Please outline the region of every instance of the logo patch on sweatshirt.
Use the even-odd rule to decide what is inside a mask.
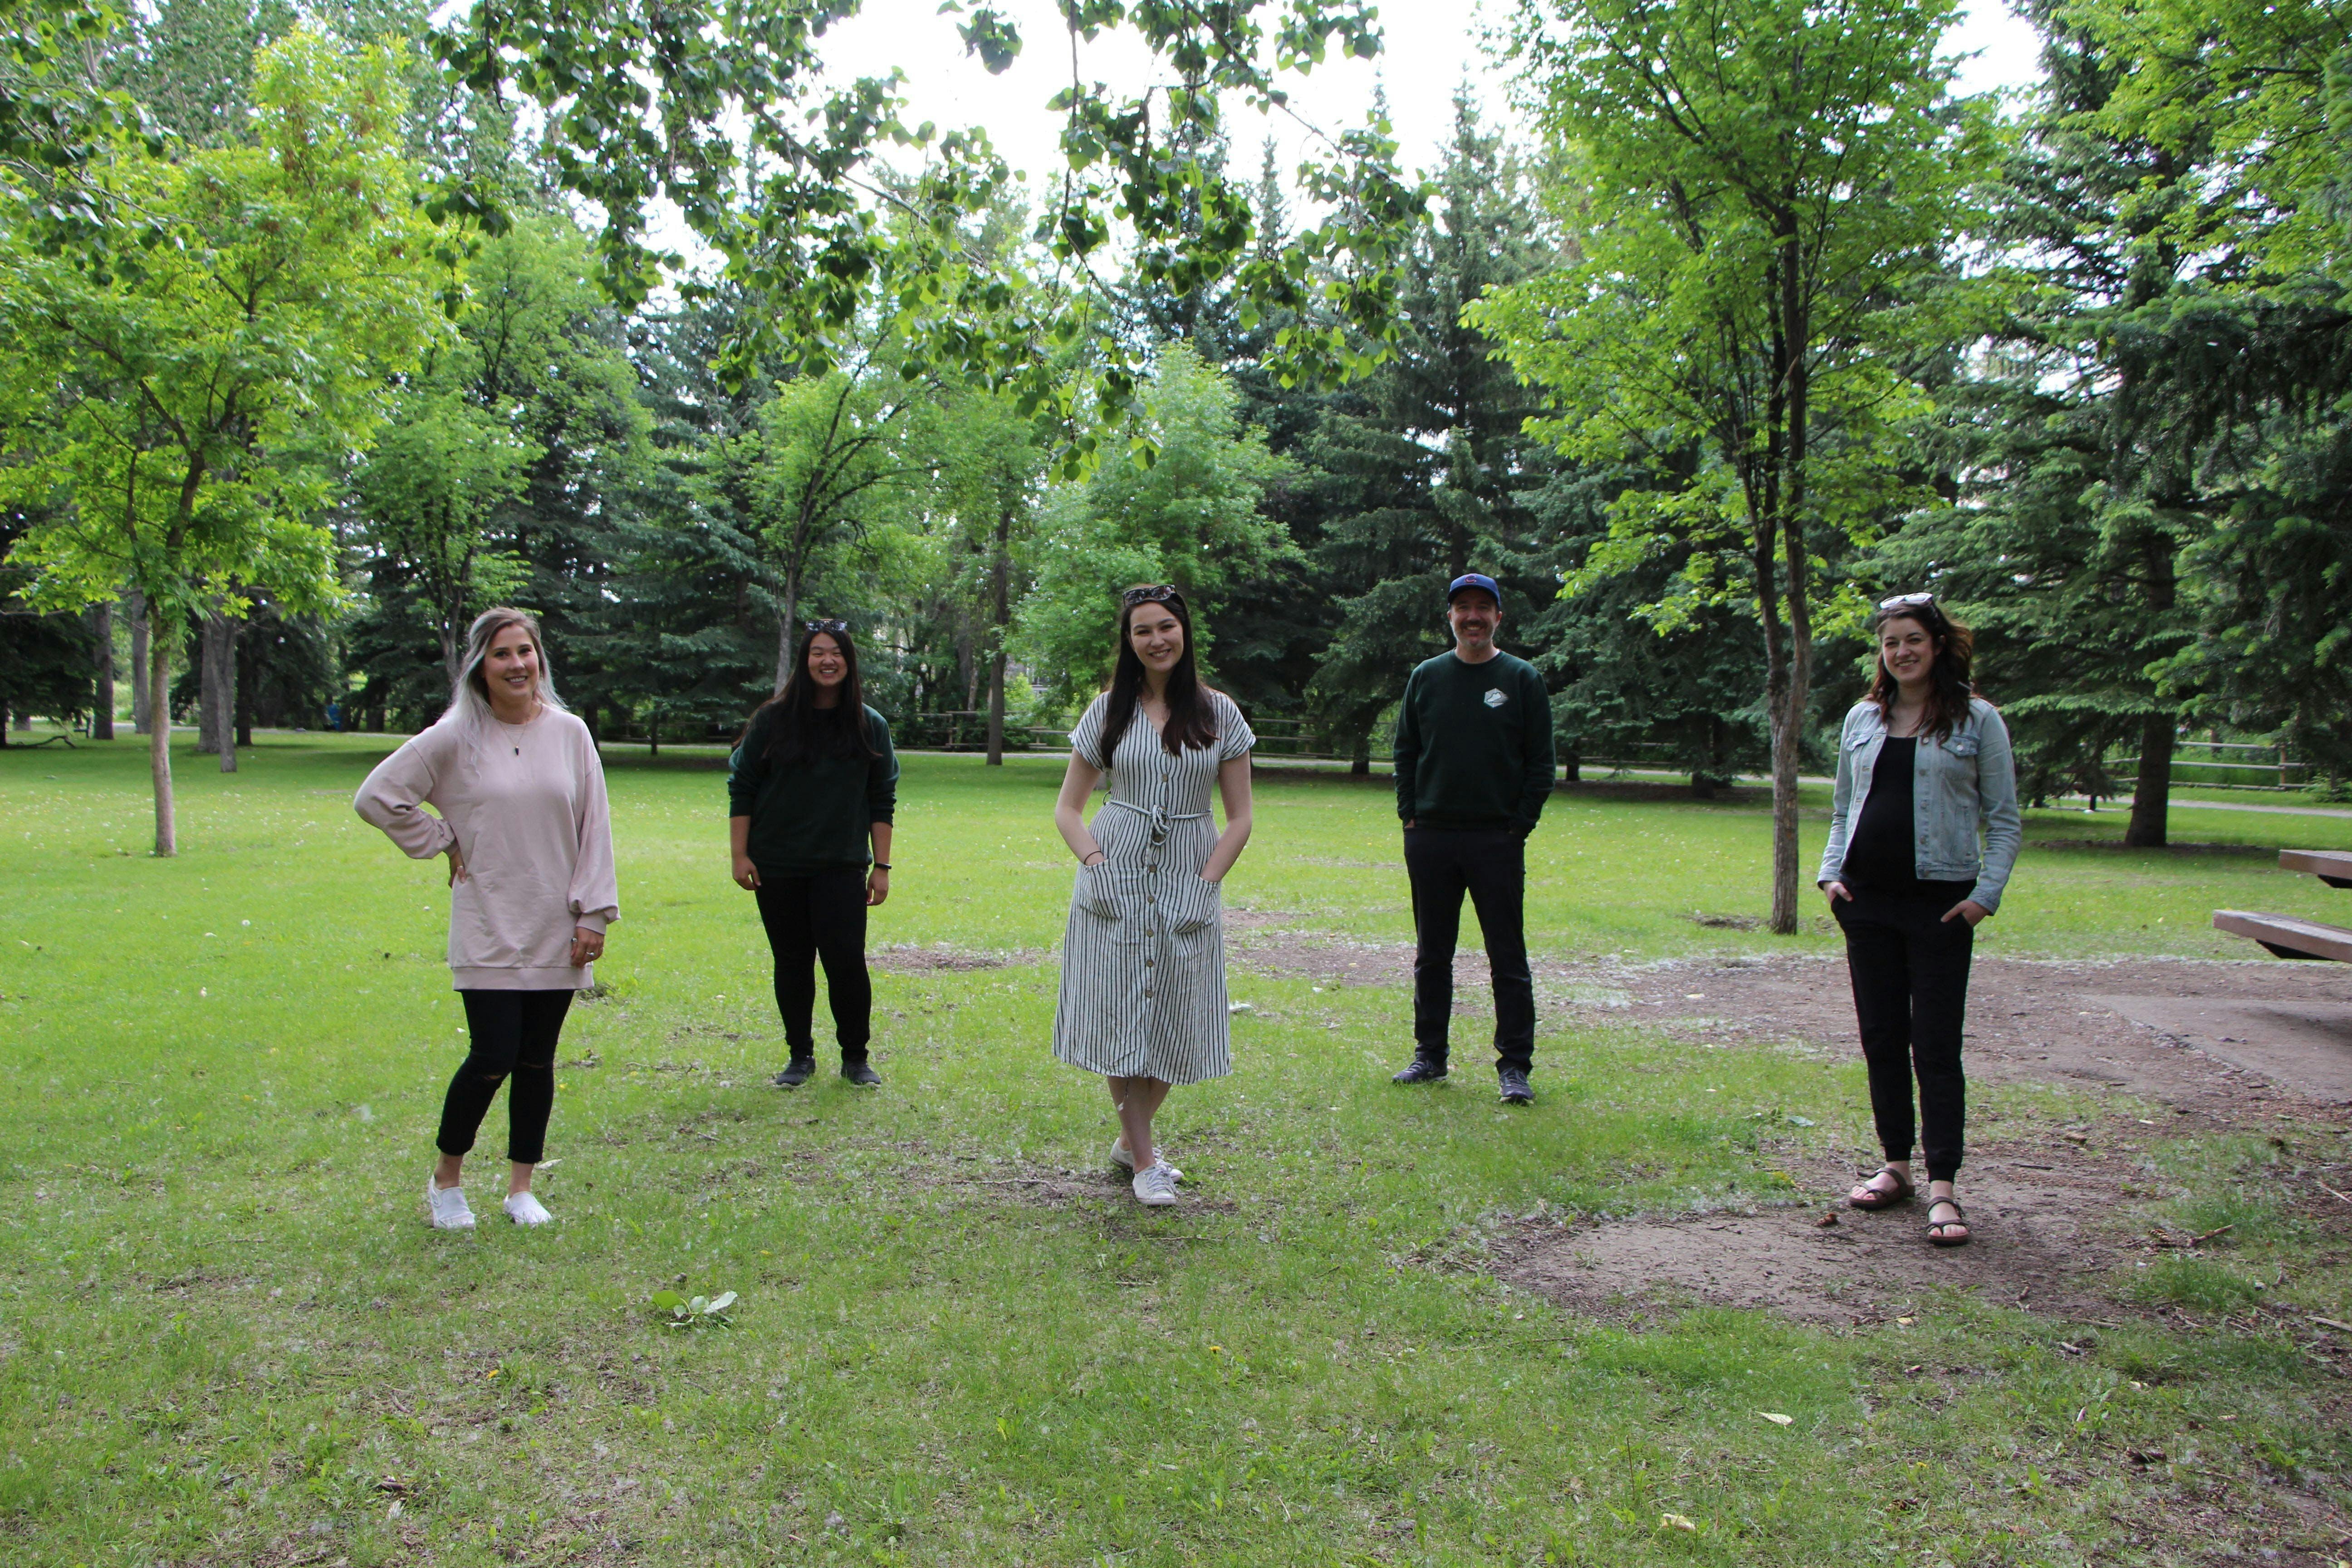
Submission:
[[[1507,700],[1506,693],[1499,689],[1490,689],[1484,694],[1483,702],[1491,709],[1498,709],[1505,705]]]

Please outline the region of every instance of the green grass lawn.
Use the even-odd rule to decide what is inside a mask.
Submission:
[[[542,1190],[558,1226],[433,1235],[419,1204],[441,1093],[464,1042],[446,970],[439,866],[408,862],[348,809],[383,737],[267,737],[232,779],[180,756],[181,857],[151,859],[143,743],[0,753],[0,1558],[11,1564],[293,1563],[2054,1563],[2193,1561],[2141,1524],[2198,1489],[2269,1545],[2352,1468],[2329,1373],[2270,1335],[2134,1321],[2099,1333],[1959,1299],[1929,1301],[1910,1326],[1835,1333],[1710,1310],[1638,1333],[1565,1315],[1465,1265],[1510,1220],[1803,1198],[1773,1166],[1791,1152],[1866,1150],[1859,1066],[1780,1051],[1708,1050],[1639,1030],[1543,1026],[1535,1110],[1510,1116],[1469,1087],[1405,1096],[1385,1081],[1409,1047],[1404,994],[1237,973],[1234,1076],[1172,1096],[1163,1126],[1192,1194],[1180,1209],[1145,1215],[1097,1175],[1112,1127],[1100,1085],[1051,1059],[1050,1027],[1070,864],[1049,823],[1057,762],[908,759],[893,891],[871,940],[1012,953],[1004,967],[877,975],[879,1095],[824,1079],[789,1097],[762,1085],[782,1057],[755,916],[726,875],[723,780],[706,762],[611,766],[624,911],[599,975],[612,994],[572,1013]],[[2352,919],[2352,897],[2277,871],[2268,849],[2352,842],[2352,823],[2189,809],[2175,813],[2175,838],[2240,848],[2140,853],[2099,847],[2121,816],[2042,812],[1987,952],[2248,954],[2206,924],[2221,905]],[[1541,952],[1629,960],[1829,943],[1697,924],[1691,916],[1761,916],[1769,825],[1757,807],[1561,795],[1531,846],[1530,933]],[[1404,941],[1410,921],[1387,782],[1273,777],[1229,901],[1352,940]],[[2344,1316],[2343,1278],[2277,1199],[2263,1140],[2174,1141],[2158,1162],[2180,1215],[2241,1214],[2242,1248],[2160,1285],[2190,1310],[2231,1306],[2256,1288]],[[668,1287],[741,1293],[732,1329],[668,1330],[647,1303]],[[2093,1104],[2042,1090],[1979,1096],[1988,1121],[2084,1118]]]

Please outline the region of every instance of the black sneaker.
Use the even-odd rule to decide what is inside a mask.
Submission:
[[[855,1060],[844,1060],[841,1070],[843,1078],[853,1085],[862,1087],[879,1087],[883,1081],[866,1058],[859,1058]]]
[[[804,1084],[814,1076],[814,1064],[813,1056],[795,1056],[791,1058],[786,1068],[773,1077],[772,1081],[775,1086],[785,1089],[795,1089]]]
[[[1392,1075],[1392,1082],[1410,1085],[1439,1081],[1448,1077],[1448,1068],[1444,1061],[1416,1055],[1411,1063],[1403,1069]]]
[[[1504,1067],[1498,1068],[1499,1097],[1502,1102],[1508,1104],[1532,1104],[1535,1098],[1529,1086],[1526,1070],[1515,1068]]]

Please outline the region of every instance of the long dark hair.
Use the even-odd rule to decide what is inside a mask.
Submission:
[[[1186,748],[1207,748],[1219,737],[1213,711],[1208,699],[1212,692],[1198,679],[1192,623],[1186,602],[1173,586],[1139,584],[1125,591],[1118,625],[1118,647],[1106,708],[1101,750],[1106,761],[1113,755],[1134,717],[1145,683],[1146,670],[1130,640],[1131,616],[1145,605],[1165,607],[1178,621],[1185,637],[1181,656],[1169,673],[1163,693],[1169,714],[1160,734],[1164,749],[1172,756]]]
[[[792,669],[781,689],[752,714],[754,723],[761,713],[773,711],[766,754],[777,763],[789,763],[817,758],[871,760],[878,755],[867,730],[856,645],[845,623],[820,622],[808,625],[798,644]],[[820,709],[814,701],[816,684],[808,673],[808,662],[815,636],[831,637],[843,656],[845,670],[836,708]]]
[[[1927,632],[1937,649],[1930,671],[1929,689],[1919,731],[1943,741],[1969,712],[1973,689],[1971,677],[1973,639],[1971,630],[1949,618],[1933,599],[1913,603],[1898,603],[1880,609],[1870,621],[1873,642],[1874,677],[1866,700],[1877,706],[1883,717],[1891,713],[1899,685],[1887,668],[1877,641],[1887,623],[1905,618],[1915,620]]]

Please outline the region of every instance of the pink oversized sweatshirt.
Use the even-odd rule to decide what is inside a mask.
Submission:
[[[353,808],[413,858],[429,859],[456,841],[468,875],[452,888],[448,959],[456,988],[506,990],[582,989],[593,984],[591,968],[568,963],[575,926],[600,932],[618,916],[616,876],[602,763],[584,722],[569,712],[549,708],[522,726],[452,711],[376,766],[358,792]]]

